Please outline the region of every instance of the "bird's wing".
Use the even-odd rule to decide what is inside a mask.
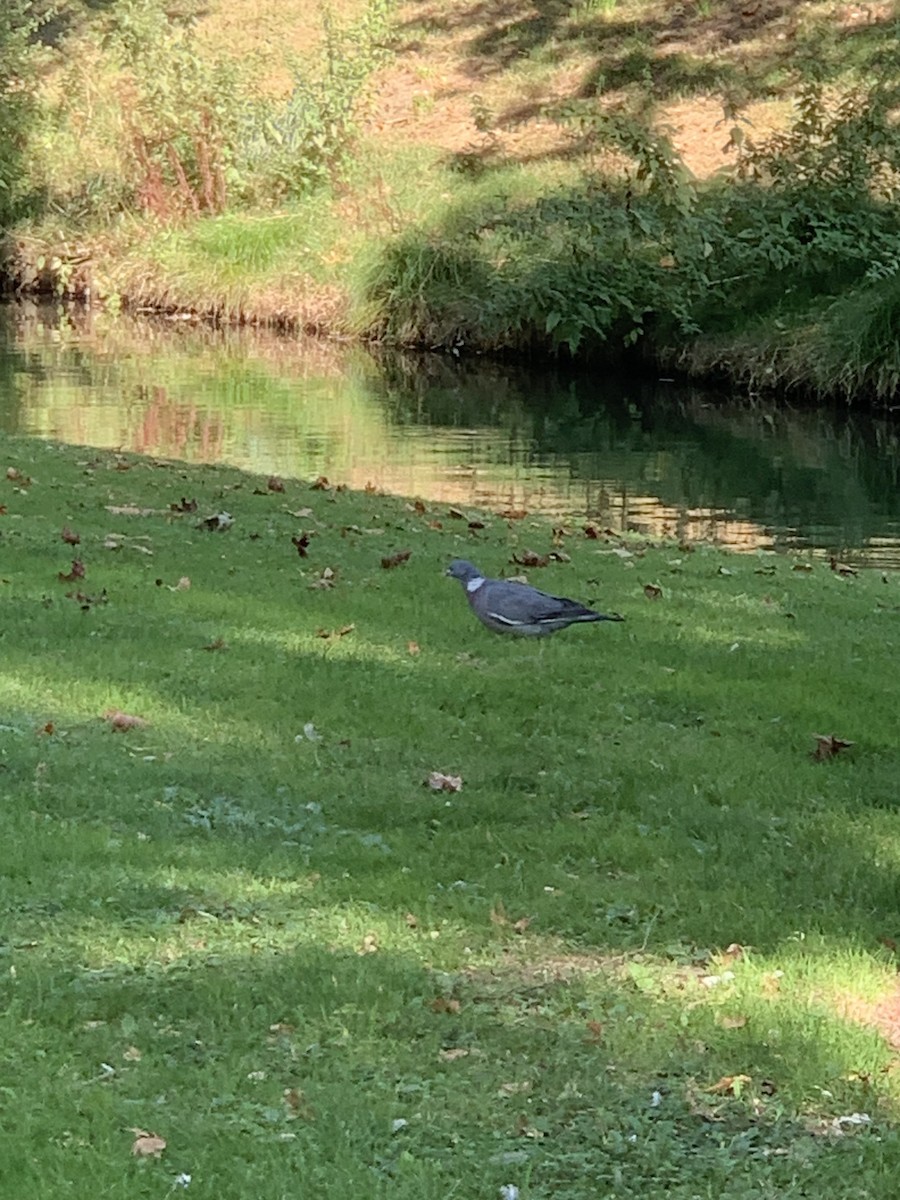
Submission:
[[[574,601],[554,596],[524,584],[495,580],[486,584],[475,594],[485,611],[505,624],[516,625],[537,623],[586,613],[590,611]]]

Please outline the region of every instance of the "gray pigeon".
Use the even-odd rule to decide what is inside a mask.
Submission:
[[[554,596],[519,582],[485,578],[471,562],[456,559],[450,564],[445,573],[463,584],[470,607],[478,619],[489,629],[495,632],[520,636],[547,636],[572,624],[602,621],[623,621],[623,617],[617,614],[601,614],[570,599]]]

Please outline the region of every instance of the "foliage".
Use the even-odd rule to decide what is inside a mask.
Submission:
[[[271,205],[303,194],[333,180],[353,148],[358,129],[358,116],[372,72],[384,61],[389,31],[388,16],[391,0],[369,0],[365,12],[358,20],[342,27],[328,7],[323,10],[323,37],[317,60],[292,63],[293,88],[284,101],[260,100],[249,112],[241,133],[237,162],[244,200]]]
[[[33,13],[29,0],[6,0],[0,7],[0,230],[20,214],[28,189],[23,168],[28,133],[36,108],[35,88],[37,84],[39,55],[33,39],[40,25],[40,19]]]

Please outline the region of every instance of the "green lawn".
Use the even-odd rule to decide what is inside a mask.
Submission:
[[[659,1197],[892,1197],[899,1146],[896,1053],[882,1033],[894,993],[900,924],[897,720],[899,579],[870,572],[844,578],[823,562],[587,538],[577,523],[556,541],[569,560],[529,574],[536,585],[625,613],[625,625],[577,627],[543,643],[499,639],[478,626],[443,567],[457,555],[499,574],[515,552],[553,548],[549,525],[482,515],[482,531],[441,507],[284,481],[283,492],[247,475],[6,438],[0,468],[0,1173],[6,1195],[27,1197],[286,1197],[497,1198]],[[817,733],[854,743],[827,761],[814,760]],[[463,777],[462,791],[434,792],[423,784],[432,770]],[[132,1154],[137,1130],[166,1140],[159,1156]],[[223,510],[235,523],[220,533],[200,523]],[[384,570],[381,557],[411,549],[408,564]],[[121,731],[105,713],[146,721]],[[307,558],[290,540],[310,533]],[[85,574],[64,582],[77,558]]]

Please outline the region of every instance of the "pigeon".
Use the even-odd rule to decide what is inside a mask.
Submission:
[[[493,632],[518,636],[546,636],[574,624],[602,621],[624,621],[622,615],[599,613],[573,600],[552,595],[520,582],[485,578],[471,562],[457,559],[450,563],[445,574],[460,581],[464,588],[470,606],[476,617]]]

